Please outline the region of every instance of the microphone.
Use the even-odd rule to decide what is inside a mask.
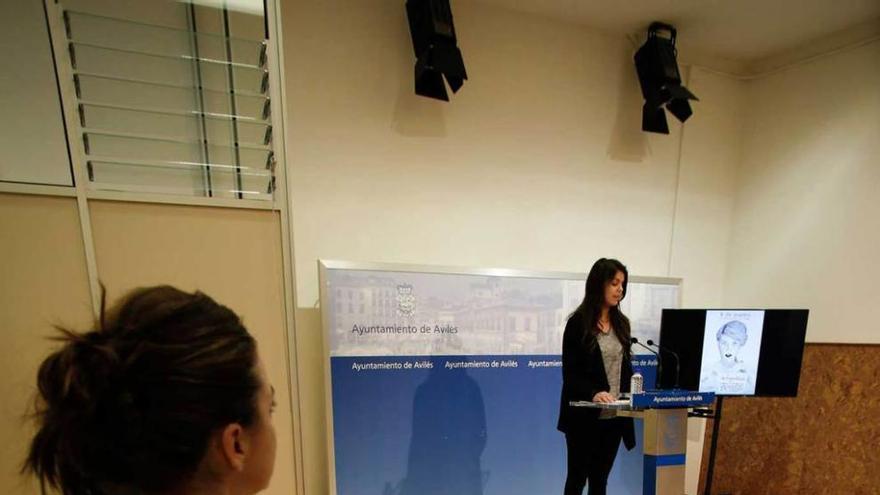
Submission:
[[[651,352],[653,354],[657,356],[658,360],[657,379],[655,383],[655,388],[659,388],[659,379],[661,375],[662,371],[662,360],[660,355],[658,352],[642,343],[635,337],[631,337],[630,341],[633,344],[637,344]]]
[[[674,351],[657,343],[655,343],[650,339],[646,342],[650,346],[652,345],[656,347],[660,350],[672,355],[675,359],[676,369],[675,379],[675,383],[674,388],[679,390],[680,368],[680,359],[677,353]]]

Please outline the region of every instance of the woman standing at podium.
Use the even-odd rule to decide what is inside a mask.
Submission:
[[[617,417],[614,411],[583,407],[573,407],[568,404],[573,401],[613,402],[621,393],[628,393],[632,374],[629,319],[619,310],[619,304],[626,294],[628,275],[626,267],[618,260],[601,258],[592,267],[587,278],[584,299],[578,307],[569,317],[564,331],[562,352],[563,382],[558,429],[565,434],[567,451],[567,476],[564,491],[565,495],[582,494],[585,485],[589,485],[589,495],[604,495],[609,474],[613,465],[621,439],[628,450],[635,446],[633,419]]]

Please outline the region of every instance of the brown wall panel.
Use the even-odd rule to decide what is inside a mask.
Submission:
[[[36,374],[39,364],[53,346],[47,338],[54,333],[52,325],[59,324],[81,329],[92,321],[90,293],[76,200],[71,198],[0,194],[0,303],[2,355],[0,362],[0,474],[0,494],[31,494],[39,492],[33,479],[21,477],[18,472],[33,431],[25,417],[36,391]]]
[[[825,495],[874,495],[880,492],[880,457],[875,454],[880,441],[880,396],[875,392],[880,379],[880,345],[808,344],[805,351],[798,398],[729,398],[724,401],[713,480],[712,494],[772,495],[818,493]],[[707,425],[700,488],[701,495],[704,490],[712,424]]]
[[[188,290],[201,290],[240,314],[246,326],[258,341],[259,351],[276,390],[278,407],[274,417],[278,443],[275,472],[267,494],[289,494],[295,491],[293,428],[289,397],[282,258],[280,218],[276,211],[94,201],[90,203],[99,276],[108,289],[110,300],[135,287],[167,283]]]

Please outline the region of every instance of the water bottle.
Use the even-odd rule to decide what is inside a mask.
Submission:
[[[636,394],[640,394],[644,392],[643,387],[643,376],[638,372],[634,372],[631,378],[630,387],[630,394],[632,395]]]

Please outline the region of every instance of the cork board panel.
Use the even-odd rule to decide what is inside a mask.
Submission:
[[[880,488],[880,457],[873,454],[880,443],[880,396],[876,392],[876,384],[880,383],[880,345],[806,344],[798,398],[728,398],[724,400],[711,494],[751,495],[791,493],[857,494],[876,494]],[[706,430],[699,493],[704,492],[712,425],[709,420]]]

